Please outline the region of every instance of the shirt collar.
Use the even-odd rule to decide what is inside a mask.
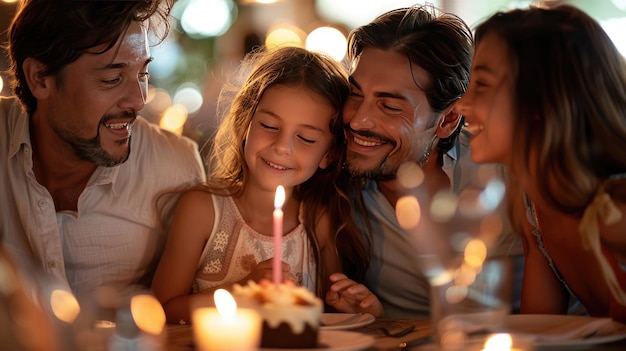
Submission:
[[[443,157],[443,164],[442,169],[447,176],[450,180],[452,185],[454,178],[454,170],[457,162],[458,162],[461,152],[461,148],[469,149],[469,134],[464,130],[459,133],[456,143],[455,141],[453,147],[449,149]]]
[[[29,150],[32,149],[29,131],[29,123],[30,119],[27,113],[22,108],[20,103],[16,100],[9,109],[9,114],[8,118],[15,123],[10,136],[9,157],[10,158],[14,157],[20,149],[23,144],[27,146]]]
[[[99,186],[109,184],[111,184],[111,190],[115,196],[120,193],[122,185],[117,182],[116,181],[119,171],[121,164],[113,167],[106,167],[98,166],[91,178],[90,182],[88,183],[87,187],[94,186]]]

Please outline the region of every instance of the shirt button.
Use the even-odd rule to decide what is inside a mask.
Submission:
[[[56,261],[51,260],[47,262],[49,263],[48,264],[49,268],[53,268],[52,269],[56,268],[57,264]]]
[[[46,207],[47,203],[48,202],[44,199],[39,199],[38,202],[38,206],[42,208],[45,207]]]

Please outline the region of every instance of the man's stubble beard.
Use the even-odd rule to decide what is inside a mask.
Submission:
[[[130,144],[131,136],[130,138],[115,142],[119,144],[128,143],[127,153],[119,157],[115,157],[107,152],[101,145],[99,133],[95,138],[91,139],[74,138],[72,141],[68,141],[73,149],[76,156],[83,160],[91,162],[99,166],[106,167],[113,167],[123,163],[127,160],[130,154]]]
[[[436,128],[434,127],[425,131],[425,134],[433,133],[433,137],[429,140],[424,141],[422,136],[422,142],[418,142],[410,149],[422,150],[417,152],[417,155],[410,155],[402,162],[398,162],[395,165],[389,162],[390,154],[385,155],[376,167],[369,169],[357,168],[358,160],[366,160],[366,157],[358,153],[348,151],[346,157],[345,167],[353,177],[371,179],[378,181],[384,181],[396,179],[398,169],[403,162],[415,162],[421,167],[427,163],[430,153],[437,143],[438,139],[434,134]]]
[[[395,179],[398,167],[390,168],[387,161],[389,156],[387,154],[376,167],[369,169],[358,168],[357,165],[359,159],[364,159],[363,155],[353,152],[348,152],[346,158],[346,167],[353,178],[363,178],[381,181]],[[354,162],[355,159],[357,162]]]
[[[119,145],[127,144],[128,145],[126,153],[122,156],[116,157],[107,152],[102,146],[100,138],[100,131],[99,127],[96,137],[89,139],[82,138],[71,134],[61,130],[57,130],[57,132],[70,146],[73,150],[75,155],[80,159],[91,162],[99,166],[106,167],[113,167],[125,162],[129,159],[132,131],[132,127],[136,119],[136,114],[133,114],[133,118],[128,128],[129,135],[126,139],[115,141]],[[106,128],[105,123],[106,120],[113,118],[112,116],[105,116],[98,126]]]

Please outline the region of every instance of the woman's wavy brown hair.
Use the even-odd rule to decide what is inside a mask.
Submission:
[[[514,125],[513,144],[516,148],[513,157],[511,175],[525,173],[528,169],[541,170],[537,183],[544,198],[553,206],[561,211],[574,215],[581,215],[600,187],[612,176],[626,172],[626,118],[626,64],[624,58],[596,20],[574,6],[561,5],[551,8],[532,7],[496,13],[476,28],[476,40],[478,44],[488,33],[500,36],[507,45],[510,67]],[[520,197],[511,198],[511,209],[519,205]]]

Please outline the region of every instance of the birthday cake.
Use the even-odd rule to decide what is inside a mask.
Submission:
[[[263,321],[261,343],[261,348],[318,348],[318,334],[323,306],[322,300],[303,287],[299,287],[292,284],[284,284],[276,285],[265,281],[260,284],[251,281],[245,286],[235,284],[233,288],[233,296],[239,306],[253,309],[259,312]]]

